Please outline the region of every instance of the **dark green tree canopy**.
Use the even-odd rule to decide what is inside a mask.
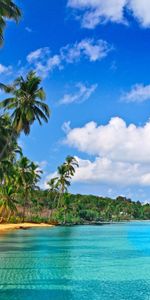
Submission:
[[[24,79],[21,75],[14,81],[12,85],[5,85],[1,83],[0,88],[11,95],[10,97],[4,100],[0,104],[0,108],[4,109],[4,111],[11,111],[12,125],[15,132],[19,135],[22,130],[27,136],[30,132],[30,128],[36,119],[41,126],[43,121],[48,122],[50,115],[50,111],[48,105],[44,102],[46,97],[45,92],[41,86],[40,88],[41,78],[37,76],[35,72],[30,71]]]
[[[17,5],[12,1],[10,0],[0,0],[0,45],[2,44],[3,40],[3,32],[6,25],[6,20],[9,19],[13,20],[17,22],[18,22],[21,16],[21,12]]]

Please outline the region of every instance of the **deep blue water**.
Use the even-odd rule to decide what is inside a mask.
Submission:
[[[112,300],[146,300],[150,299],[150,222],[139,222],[133,223],[99,226],[90,226],[62,227],[43,229],[32,229],[25,231],[20,230],[10,232],[5,235],[0,235],[0,300],[83,300]]]

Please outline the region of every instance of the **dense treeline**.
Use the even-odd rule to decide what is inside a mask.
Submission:
[[[39,189],[39,183],[42,172],[37,164],[23,155],[23,151],[19,145],[18,140],[21,134],[29,135],[32,125],[37,121],[41,126],[43,122],[48,122],[50,115],[49,106],[45,103],[46,97],[44,90],[41,86],[41,79],[34,70],[29,72],[26,76],[20,76],[10,84],[0,83],[0,88],[7,97],[0,102],[0,222],[17,222],[24,221],[41,222],[41,221],[59,224],[75,224],[94,223],[110,221],[116,221],[138,219],[150,219],[150,204],[143,205],[139,202],[134,202],[129,199],[119,197],[115,200],[101,197],[80,195],[72,195],[67,192],[78,165],[77,159],[69,155],[65,161],[57,170],[56,177],[51,179],[47,184],[49,189],[43,191]],[[18,22],[21,16],[21,10],[10,0],[0,0],[0,47],[3,43],[3,34],[7,19],[13,20]]]
[[[33,71],[28,72],[26,76],[20,76],[11,83],[8,84],[0,83],[0,88],[7,97],[0,102],[0,222],[19,221],[24,221],[27,219],[29,210],[31,212],[30,217],[32,222],[35,217],[35,210],[32,215],[32,211],[41,206],[38,199],[34,200],[34,196],[39,188],[38,184],[40,180],[42,171],[37,164],[23,155],[23,151],[19,145],[18,140],[21,134],[29,135],[31,130],[32,125],[37,121],[41,126],[43,122],[48,122],[50,115],[50,110],[48,104],[45,103],[46,95],[41,83],[42,79]],[[71,183],[71,179],[75,172],[75,167],[78,167],[78,163],[74,157],[68,156],[63,164],[57,168],[57,176],[48,182],[50,199],[54,195],[53,202],[54,209],[56,204],[57,210],[63,207],[64,192],[66,194]],[[18,22],[21,16],[21,12],[18,6],[11,0],[0,0],[0,46],[2,45],[4,29],[6,25],[6,20],[10,19]],[[47,220],[52,219],[53,209],[50,209],[50,216],[47,216]]]
[[[136,220],[146,220],[150,219],[150,204],[143,204],[139,202],[134,202],[129,199],[120,196],[115,199],[101,197],[90,195],[83,195],[77,194],[77,195],[66,193],[64,194],[59,207],[56,199],[60,198],[55,194],[49,190],[38,190],[32,192],[32,196],[26,208],[26,221],[43,222],[58,224],[93,224],[107,222],[123,221]],[[22,215],[21,204],[18,198],[18,213],[10,219],[13,222],[19,222]]]
[[[101,197],[90,195],[84,195],[76,194],[78,195],[69,194],[65,194],[64,197],[62,207],[58,209],[53,207],[53,198],[49,195],[48,191],[41,191],[41,198],[42,202],[40,202],[41,207],[46,202],[47,207],[54,210],[52,220],[61,223],[75,223],[73,224],[94,223],[103,222],[116,221],[142,219],[150,219],[150,204],[143,204],[139,202],[134,202],[129,199],[120,196],[115,199]]]

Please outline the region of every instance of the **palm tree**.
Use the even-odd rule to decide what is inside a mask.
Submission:
[[[51,187],[53,189],[54,187],[58,189],[59,193],[59,197],[57,205],[57,207],[59,207],[61,199],[62,198],[64,193],[67,193],[68,189],[69,185],[70,187],[71,182],[70,182],[72,177],[74,176],[75,172],[75,167],[78,167],[78,163],[75,157],[71,156],[67,156],[65,161],[62,165],[57,168],[57,171],[58,177],[54,178],[48,183]]]
[[[24,222],[25,216],[26,207],[28,200],[29,186],[28,186],[31,180],[30,166],[30,162],[26,157],[22,157],[17,163],[17,185],[19,194],[23,197],[23,210],[22,214],[23,218],[23,222]]]
[[[28,203],[29,197],[29,195],[32,190],[37,188],[37,182],[40,180],[41,176],[40,178],[41,169],[40,171],[38,165],[35,164],[25,157],[21,157],[21,158],[17,163],[17,177],[18,191],[22,194],[23,198],[23,223],[25,219],[26,207]]]
[[[39,167],[39,165],[38,165],[33,162],[32,161],[30,165],[30,169],[31,177],[32,179],[30,183],[30,187],[32,187],[34,189],[38,189],[37,182],[38,184],[38,182],[41,178],[41,174],[43,173],[41,169]]]
[[[67,190],[70,185],[70,181],[71,177],[68,173],[66,167],[66,165],[64,164],[58,167],[58,174],[59,176],[58,183],[60,186],[60,190],[62,194],[65,192],[67,192]]]
[[[1,84],[0,87],[7,93],[9,93],[13,96],[4,100],[0,103],[0,107],[7,111],[12,111],[11,118],[12,116],[12,124],[15,131],[18,135],[22,130],[27,136],[30,132],[30,128],[36,119],[42,126],[42,119],[47,123],[50,113],[48,105],[44,103],[45,97],[45,93],[43,88],[39,87],[41,82],[41,78],[37,76],[34,71],[30,71],[27,75],[25,79],[22,76],[16,79],[12,85],[8,86]]]
[[[64,164],[66,167],[66,171],[68,175],[73,176],[74,176],[75,172],[75,167],[79,167],[79,166],[78,162],[76,158],[72,156],[67,156]]]
[[[47,184],[49,187],[48,191],[51,193],[53,193],[57,191],[57,183],[58,177],[54,177],[56,178],[52,178],[48,181],[50,182],[47,182]]]
[[[51,203],[50,210],[51,208],[50,213],[50,219],[52,219],[53,209],[57,198],[59,194],[59,186],[58,177],[53,177],[55,178],[51,178],[47,184],[49,186],[48,191],[48,193],[50,196]]]
[[[59,177],[58,181],[59,193],[60,195],[58,201],[57,207],[59,207],[60,203],[60,202],[63,197],[64,192],[67,192],[69,185],[70,187],[70,182],[71,176],[68,174],[67,169],[65,164],[62,164],[62,165],[58,167],[57,172]]]
[[[0,116],[0,153],[4,154],[0,157],[3,159],[5,159],[17,146],[16,138],[17,138],[15,134],[14,133],[11,139],[10,138],[12,134],[12,128],[10,116],[7,114]]]
[[[0,0],[0,44],[2,44],[3,40],[3,32],[6,25],[6,21],[7,19],[14,20],[17,22],[18,22],[21,16],[21,12],[17,5],[12,1],[10,0]]]
[[[15,213],[13,212],[17,211],[16,206],[16,194],[17,196],[16,187],[16,173],[15,160],[13,156],[13,154],[6,159],[1,161],[0,164],[0,213],[2,218],[2,220],[4,215],[6,216],[7,214],[8,220],[9,220],[11,213]]]
[[[65,201],[64,193],[67,193],[68,192],[68,188],[71,184],[71,179],[74,175],[76,170],[75,171],[75,167],[78,167],[78,163],[75,157],[71,156],[67,156],[66,160],[65,161],[62,165],[58,167],[57,172],[59,177],[57,182],[59,189],[59,197],[58,201],[57,208],[60,206],[60,202],[63,204],[64,208],[64,224],[66,221],[66,205],[69,203]]]
[[[6,215],[7,213],[7,220],[8,222],[11,215],[11,213],[15,213],[17,211],[15,201],[16,192],[14,186],[9,183],[8,185],[4,184],[0,190],[0,205],[1,221],[3,221],[3,214]]]
[[[45,99],[45,93],[42,87],[39,86],[41,82],[41,78],[37,76],[35,72],[30,71],[25,79],[21,76],[14,81],[12,85],[8,85],[0,84],[0,88],[4,90],[6,93],[10,93],[11,97],[4,100],[0,103],[0,108],[4,109],[4,111],[11,111],[12,125],[13,130],[9,140],[10,141],[14,135],[18,135],[23,131],[27,136],[30,132],[31,126],[36,119],[41,126],[43,121],[48,122],[50,115],[50,111],[48,105],[44,103]],[[7,142],[3,149],[0,153],[0,160],[1,160],[7,146],[9,142]]]

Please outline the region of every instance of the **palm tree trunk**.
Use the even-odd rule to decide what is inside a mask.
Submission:
[[[66,223],[66,207],[64,207],[64,226]]]
[[[0,209],[0,223],[2,223],[3,219],[3,215],[4,205],[2,205]]]
[[[49,218],[50,216],[50,220],[52,220],[53,210],[53,204],[52,207],[51,212]],[[58,196],[56,192],[56,196],[54,198],[54,205],[55,203],[55,202]]]
[[[1,152],[0,153],[0,161],[1,161],[6,150],[9,144],[12,140],[14,135],[14,134],[13,130],[10,136],[7,140],[6,143],[3,148]]]
[[[8,214],[7,221],[7,223],[10,219],[11,215],[11,210]]]
[[[58,197],[57,210],[59,208],[60,204],[61,200],[60,202],[62,195],[63,197],[64,191],[64,186],[62,184],[62,189],[61,187],[59,198]]]
[[[26,207],[28,195],[28,193],[27,188],[25,192],[25,197],[23,205],[23,224],[25,221]]]

